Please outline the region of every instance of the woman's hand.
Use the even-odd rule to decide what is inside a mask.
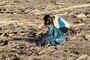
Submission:
[[[42,38],[43,37],[46,35],[43,33],[40,34]]]

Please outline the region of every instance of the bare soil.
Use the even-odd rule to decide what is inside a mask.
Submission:
[[[90,60],[90,0],[0,0],[0,60]],[[42,39],[41,40],[38,33],[44,29],[43,20],[44,15],[47,15],[45,14],[58,15],[68,21],[72,26],[71,29],[73,30],[69,30],[68,34],[66,35],[67,39],[67,41],[64,45],[50,46],[51,47],[44,46],[40,46],[40,42]],[[44,32],[47,30],[43,31]]]

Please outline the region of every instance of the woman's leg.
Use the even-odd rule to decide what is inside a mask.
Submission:
[[[68,32],[68,28],[65,27],[58,29],[64,33]]]

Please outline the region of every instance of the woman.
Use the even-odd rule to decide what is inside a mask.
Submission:
[[[46,33],[44,38],[43,39],[42,43],[50,46],[54,46],[58,44],[64,44],[66,41],[64,34],[58,29],[54,26],[53,20],[51,16],[49,15],[45,15],[44,20],[45,27],[46,25],[48,27],[48,31]]]

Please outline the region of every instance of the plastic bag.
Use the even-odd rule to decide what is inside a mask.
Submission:
[[[54,46],[60,44],[64,44],[66,41],[64,34],[53,25],[49,25],[48,28],[48,30],[45,35],[45,38],[43,38],[43,43],[47,45]]]

